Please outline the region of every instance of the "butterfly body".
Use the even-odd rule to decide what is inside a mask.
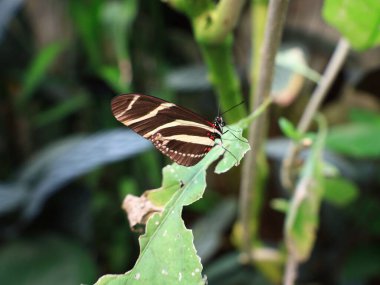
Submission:
[[[220,139],[223,132],[224,123],[222,117],[218,116],[213,123],[203,118],[197,114],[187,109],[161,99],[151,96],[139,94],[126,94],[115,97],[111,103],[112,112],[116,119],[124,124],[145,138],[150,140],[156,148],[175,162],[181,165],[188,166],[196,165],[215,145],[215,140]]]

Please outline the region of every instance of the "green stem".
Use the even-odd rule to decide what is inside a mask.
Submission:
[[[226,110],[240,103],[242,100],[240,81],[234,68],[232,56],[232,41],[230,36],[230,40],[225,40],[222,44],[214,45],[204,44],[200,43],[201,50],[206,64],[208,68],[208,73],[209,79],[219,97],[219,100],[222,110]],[[243,118],[247,115],[246,111],[243,105],[241,105],[233,109],[225,114],[225,118],[228,123],[232,123]]]
[[[297,128],[298,132],[304,134],[309,127],[316,113],[338,73],[343,65],[349,52],[350,46],[348,42],[345,39],[341,38],[334,52],[334,53],[327,66],[322,77],[312,95],[310,100],[303,113]],[[281,181],[283,186],[288,189],[293,188],[293,184],[294,178],[291,171],[295,168],[294,165],[295,160],[301,150],[300,146],[292,142],[288,148],[282,163],[281,172]]]
[[[251,12],[252,16],[251,23],[252,30],[251,43],[252,47],[251,68],[249,76],[250,76],[250,81],[252,86],[257,86],[259,81],[258,77],[260,73],[260,67],[261,47],[263,43],[264,39],[265,24],[267,19],[268,5],[267,0],[252,0],[251,7]],[[251,87],[250,92],[250,113],[255,109],[254,104],[254,98],[255,88]]]
[[[268,6],[267,1],[263,1],[251,0],[251,36],[252,54],[249,73],[251,86],[250,91],[250,110],[251,114],[246,118],[239,122],[240,126],[245,129],[258,117],[263,114],[272,101],[269,96],[258,108],[255,104],[258,101],[255,97],[255,88],[259,82],[261,49],[263,42]],[[263,183],[259,183],[256,178],[255,192],[248,184],[249,180],[247,175],[259,177],[258,173],[254,173],[253,169],[247,170],[248,163],[244,162],[242,172],[241,184],[239,201],[240,221],[243,230],[242,241],[243,256],[246,256],[247,261],[252,260],[250,253],[251,251],[251,245],[255,243],[257,239],[260,217],[261,207],[263,199]],[[260,162],[256,163],[265,164],[265,155],[260,155],[255,146],[256,157]],[[259,176],[266,176],[266,167],[262,167],[263,172]]]
[[[262,112],[261,116],[251,123],[249,127],[249,140],[252,150],[250,155],[245,158],[243,166],[240,193],[240,219],[243,230],[243,250],[244,256],[251,260],[251,245],[255,243],[256,239],[260,209],[264,189],[264,184],[267,173],[267,164],[265,159],[264,142],[266,135],[266,112]],[[264,39],[260,49],[260,72],[257,78],[253,77],[257,82],[255,90],[251,92],[251,106],[256,109],[265,102],[270,95],[270,91],[273,75],[275,57],[280,41],[286,13],[289,0],[272,0],[270,2],[266,24]],[[261,5],[262,1],[253,1],[253,4]],[[254,72],[256,67],[253,67]]]
[[[222,0],[213,8],[202,14],[194,20],[194,25],[196,34],[196,38],[198,42],[216,43],[220,43],[224,41],[229,35],[236,25],[240,15],[243,6],[246,0]]]
[[[210,0],[197,1],[179,0],[167,0],[168,4],[187,15],[191,21],[196,40],[201,50],[203,57],[208,69],[208,76],[218,96],[222,110],[225,110],[240,103],[242,99],[240,80],[234,67],[233,60],[233,51],[232,47],[233,41],[232,32],[239,18],[245,0],[221,0],[216,4]],[[242,105],[225,114],[226,122],[232,123],[246,116],[248,114]]]
[[[273,101],[274,100],[270,97],[267,97],[263,103],[253,112],[248,116],[240,120],[236,125],[241,128],[244,129],[246,129],[249,125],[252,122],[263,113],[266,111],[269,106]]]

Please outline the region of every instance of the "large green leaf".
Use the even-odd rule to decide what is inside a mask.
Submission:
[[[337,152],[354,157],[363,158],[380,157],[380,115],[377,113],[372,111],[361,109],[354,109],[350,111],[349,117],[352,122],[333,127],[329,131],[326,143],[329,148]]]
[[[140,255],[133,269],[123,275],[106,275],[98,280],[97,285],[138,284],[160,285],[165,284],[206,284],[202,274],[202,266],[193,243],[193,236],[191,230],[187,230],[181,217],[183,206],[193,203],[202,197],[206,186],[206,171],[210,164],[220,157],[225,150],[220,146],[215,146],[203,160],[193,167],[186,167],[175,164],[163,168],[163,182],[161,188],[146,193],[147,198],[156,205],[165,205],[163,212],[154,214],[147,222],[145,234],[140,237]],[[226,171],[239,161],[249,149],[249,145],[245,143],[240,131],[235,129],[223,135],[223,146],[234,154],[232,156],[228,151],[219,164],[219,172]]]
[[[376,46],[380,43],[380,31],[379,27],[380,19],[380,0],[367,0],[363,1],[353,0],[327,0],[324,2],[323,13],[323,17],[329,24],[333,26],[347,39],[353,47],[359,50],[362,50]]]
[[[380,157],[380,124],[376,122],[371,123],[370,122],[366,123],[352,123],[334,127],[329,130],[329,132],[326,143],[327,147],[335,151],[349,156],[361,158]]]
[[[369,123],[373,124],[380,125],[380,115],[378,112],[369,110],[368,109],[352,108],[354,109],[350,110],[349,117],[352,122],[365,123]]]

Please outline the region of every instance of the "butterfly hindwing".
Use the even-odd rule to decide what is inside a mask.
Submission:
[[[214,125],[195,113],[189,110],[158,98],[146,95],[136,94],[126,94],[115,97],[112,101],[111,105],[113,114],[115,118],[145,138],[151,140],[155,147],[172,160],[179,164],[187,166],[191,166],[199,162],[211,149],[215,144],[215,138],[220,137],[221,133]]]

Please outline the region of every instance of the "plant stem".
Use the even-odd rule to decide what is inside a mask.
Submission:
[[[233,50],[232,48],[233,40],[231,32],[235,27],[240,15],[245,0],[222,0],[211,10],[193,19],[193,26],[196,39],[201,49],[203,57],[208,68],[208,73],[209,79],[218,95],[222,110],[226,110],[241,102],[242,98],[240,80],[236,72],[233,62]],[[248,115],[244,106],[240,106],[225,114],[225,118],[227,122],[232,123]]]
[[[253,121],[258,117],[264,112],[266,111],[266,110],[273,101],[274,100],[270,97],[267,97],[263,103],[250,114],[246,117],[240,120],[236,125],[240,128],[244,129],[248,127],[252,121]]]
[[[341,38],[337,46],[331,59],[328,64],[322,77],[312,95],[311,99],[306,107],[298,125],[297,128],[300,133],[305,133],[309,127],[315,115],[339,71],[342,67],[348,54],[350,47],[349,43],[345,39]],[[300,150],[300,146],[292,142],[287,151],[282,164],[281,173],[281,177],[282,183],[285,188],[291,189],[293,185],[291,172],[294,164],[294,161]]]
[[[233,64],[232,51],[232,40],[226,40],[224,42],[216,45],[212,45],[199,43],[206,64],[208,68],[208,76],[210,81],[219,97],[219,100],[222,110],[226,110],[236,105],[242,101],[241,89],[239,77],[237,75]],[[243,105],[241,105],[224,114],[226,121],[230,124],[246,116],[247,114],[246,110]]]
[[[283,285],[293,285],[295,282],[297,275],[298,262],[297,262],[295,257],[291,254],[289,254],[287,259],[285,271],[284,280]]]
[[[187,15],[191,21],[196,41],[200,47],[203,57],[208,69],[208,76],[219,98],[222,110],[225,110],[240,103],[242,99],[240,80],[233,63],[233,51],[232,47],[233,41],[233,37],[231,32],[235,27],[241,13],[245,0],[221,0],[216,4],[210,0],[199,1],[177,0],[167,0],[168,4]],[[248,115],[243,105],[238,107],[225,114],[225,118],[228,123],[232,123]]]
[[[251,22],[252,31],[251,42],[252,50],[251,65],[250,78],[250,82],[252,86],[257,86],[259,81],[258,77],[260,73],[260,68],[261,48],[263,44],[265,31],[265,24],[267,20],[268,8],[268,0],[252,0],[251,9]],[[250,112],[254,111],[254,100],[251,100],[250,105]],[[254,88],[250,89],[251,93],[249,97],[254,98]]]
[[[255,238],[252,233],[250,219],[252,211],[252,204],[256,203],[254,195],[260,189],[253,189],[260,183],[258,172],[258,164],[257,159],[263,157],[263,143],[265,136],[266,113],[265,112],[250,124],[249,131],[249,140],[252,150],[251,155],[247,156],[243,165],[240,193],[240,220],[242,225],[243,235],[243,251],[246,257],[250,260],[251,245]],[[260,73],[256,87],[255,92],[251,94],[252,98],[251,107],[255,109],[260,106],[269,95],[272,81],[276,54],[280,41],[289,0],[271,0],[269,4],[268,16],[263,44],[261,50]]]
[[[204,14],[196,18],[194,22],[195,26],[196,38],[198,42],[216,43],[220,43],[224,41],[235,27],[240,17],[241,11],[244,4],[246,0],[221,0],[216,6],[215,8]]]
[[[323,75],[308,104],[298,125],[298,130],[301,132],[305,132],[309,127],[314,116],[326,94],[332,84],[343,64],[348,54],[350,46],[348,42],[345,39],[341,38],[335,51]]]

